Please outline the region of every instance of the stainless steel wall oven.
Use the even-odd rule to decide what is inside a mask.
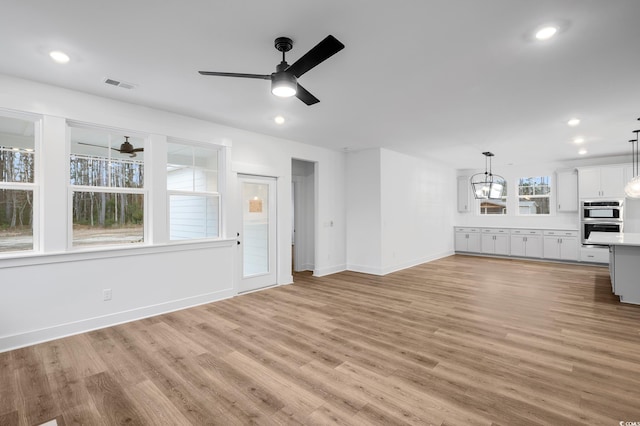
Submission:
[[[623,200],[599,200],[597,201],[581,201],[581,237],[583,245],[588,244],[588,239],[591,232],[623,232]]]

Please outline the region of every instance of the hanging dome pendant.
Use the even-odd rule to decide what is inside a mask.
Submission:
[[[505,194],[506,188],[506,181],[502,176],[493,174],[491,166],[491,160],[494,154],[490,152],[484,152],[482,153],[485,157],[485,172],[474,174],[470,179],[473,194],[476,199],[502,199]]]

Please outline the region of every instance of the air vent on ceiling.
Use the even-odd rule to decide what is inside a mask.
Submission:
[[[137,87],[137,85],[130,83],[125,82],[112,79],[108,78],[107,77],[104,81],[106,84],[126,89],[133,89]]]

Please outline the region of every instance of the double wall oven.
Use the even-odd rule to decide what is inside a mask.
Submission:
[[[581,237],[583,245],[587,245],[589,236],[591,232],[623,232],[623,200],[608,200],[586,201],[581,201]]]

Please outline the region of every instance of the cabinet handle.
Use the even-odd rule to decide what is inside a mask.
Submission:
[[[558,204],[558,210],[561,210],[561,204]]]

